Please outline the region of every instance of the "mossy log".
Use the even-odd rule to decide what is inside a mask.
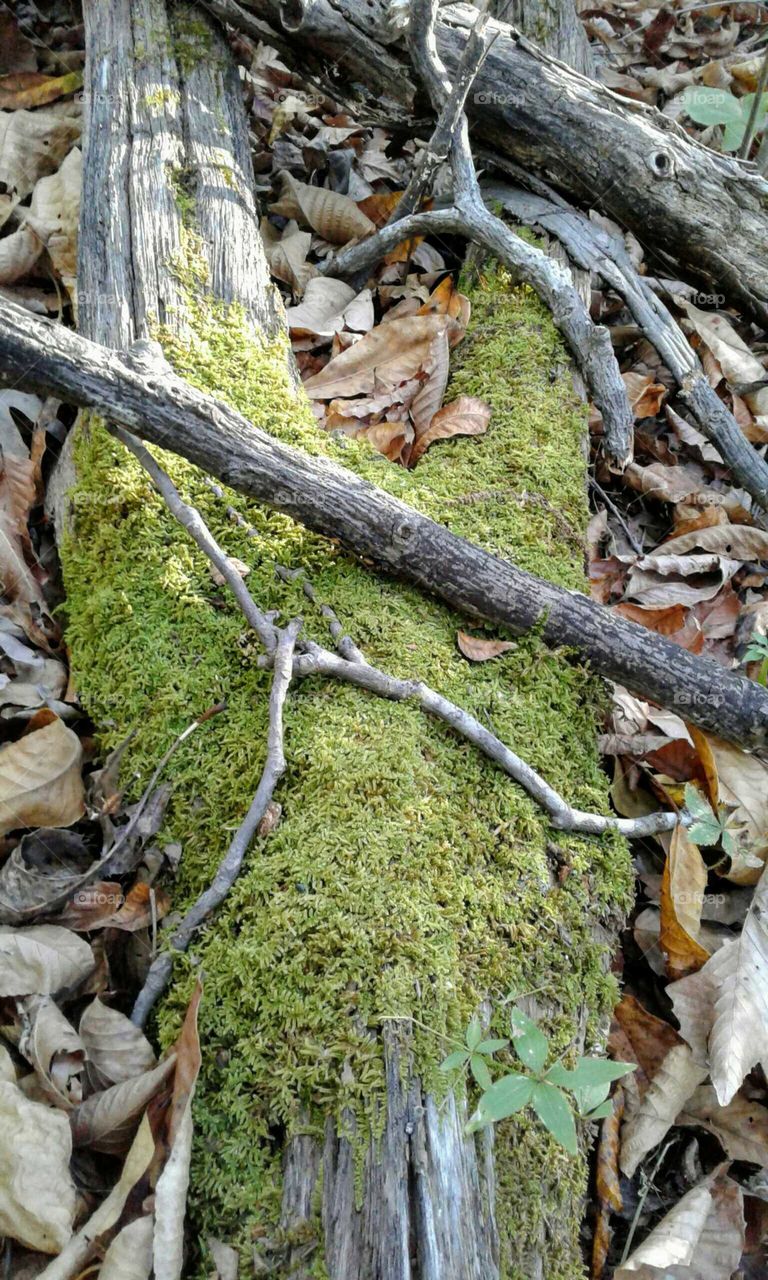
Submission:
[[[197,1100],[191,1222],[201,1249],[208,1234],[236,1242],[264,1273],[348,1280],[573,1280],[582,1274],[578,1237],[585,1179],[584,1159],[570,1160],[534,1122],[519,1118],[490,1139],[462,1135],[466,1098],[448,1093],[437,1063],[477,1009],[503,1034],[502,998],[514,987],[542,1017],[559,1052],[597,1039],[613,992],[605,961],[631,882],[621,841],[554,836],[533,803],[470,747],[408,705],[386,703],[355,689],[306,680],[291,692],[286,715],[288,771],[281,787],[282,821],[254,848],[246,872],[184,966],[160,1016],[160,1035],[171,1037],[195,975],[204,973],[201,1025],[204,1064]],[[159,337],[178,371],[293,444],[317,430],[308,404],[296,388],[259,247],[237,85],[221,38],[202,14],[177,8],[171,28],[161,0],[113,7],[87,0],[87,78],[110,101],[109,129],[96,127],[97,97],[88,98],[80,278],[87,297],[81,315],[91,337],[123,346],[139,333]],[[182,908],[205,887],[249,801],[264,758],[268,680],[241,617],[212,581],[207,564],[169,516],[136,463],[97,421],[80,423],[71,450],[73,482],[61,551],[68,601],[67,637],[80,694],[110,748],[136,727],[126,766],[140,787],[171,737],[214,700],[227,699],[227,711],[192,738],[172,766],[173,800],[164,837],[184,845],[174,904]],[[373,661],[404,676],[422,677],[482,718],[582,808],[605,809],[606,797],[594,741],[603,690],[582,665],[528,636],[499,662],[471,666],[455,648],[460,618],[416,589],[379,576],[285,516],[227,493],[256,535],[233,523],[196,468],[168,454],[162,460],[228,551],[252,565],[248,583],[260,604],[289,616],[307,609],[299,585],[275,578],[274,563],[305,570]],[[532,294],[488,273],[470,284],[474,320],[454,363],[451,392],[483,395],[494,411],[487,437],[443,443],[397,483],[407,501],[484,546],[572,588],[582,588],[585,523],[584,414],[552,322]],[[360,444],[344,455],[355,470],[389,467]],[[113,194],[94,214],[88,195],[98,185]],[[239,219],[237,234],[216,232],[224,211]],[[201,116],[215,132],[200,160]],[[157,77],[150,92],[136,89],[149,65]]]

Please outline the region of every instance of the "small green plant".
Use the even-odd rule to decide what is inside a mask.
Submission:
[[[744,662],[751,662],[759,661],[760,665],[757,675],[757,682],[764,686],[768,686],[768,636],[758,634],[753,636],[744,655]]]
[[[502,1120],[530,1105],[541,1122],[561,1145],[572,1154],[577,1154],[576,1116],[585,1120],[599,1120],[610,1113],[611,1103],[607,1101],[611,1083],[637,1068],[632,1064],[589,1057],[580,1057],[573,1069],[566,1068],[559,1060],[547,1067],[550,1050],[548,1037],[518,1006],[511,1009],[511,1045],[525,1069],[511,1072],[493,1082],[488,1064],[493,1054],[509,1045],[508,1040],[484,1039],[478,1018],[473,1019],[467,1029],[464,1046],[449,1055],[440,1066],[446,1072],[469,1069],[483,1092],[477,1106],[466,1127],[466,1132],[471,1133]]]
[[[756,94],[750,93],[740,98],[723,89],[691,85],[686,88],[682,96],[686,114],[697,123],[705,125],[724,125],[723,150],[729,152],[737,151],[742,144]],[[768,92],[762,94],[754,125],[755,132],[763,131],[768,111]]]
[[[687,831],[688,836],[695,844],[710,847],[720,845],[725,853],[732,858],[738,855],[737,837],[730,828],[733,810],[726,806],[720,806],[716,813],[707,800],[693,784],[687,782],[684,794],[685,808],[693,820]]]

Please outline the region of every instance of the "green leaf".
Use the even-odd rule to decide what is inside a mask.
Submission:
[[[440,1065],[440,1070],[444,1072],[449,1072],[463,1066],[467,1060],[468,1054],[463,1050],[457,1050],[448,1055]]]
[[[566,1089],[584,1088],[612,1082],[637,1069],[635,1064],[614,1061],[601,1058],[585,1057],[579,1059],[574,1070],[567,1069],[559,1062],[549,1069],[545,1078],[552,1083]]]
[[[716,816],[708,801],[694,785],[689,782],[685,784],[684,795],[684,804],[687,811],[695,821],[717,821]]]
[[[511,1013],[512,1042],[517,1053],[526,1066],[537,1074],[542,1071],[549,1051],[549,1042],[547,1037],[529,1017],[516,1006]]]
[[[731,832],[724,830],[722,833],[722,846],[725,853],[732,858],[736,857],[738,853],[738,846],[736,840]]]
[[[574,1114],[564,1092],[547,1082],[535,1083],[531,1096],[531,1104],[539,1118],[552,1135],[569,1153],[576,1155],[578,1151]]]
[[[762,659],[768,657],[768,636],[762,635],[753,636],[744,655],[744,660],[749,661],[757,661]]]
[[[608,1097],[610,1090],[610,1081],[602,1084],[572,1090],[574,1103],[578,1113],[583,1116],[592,1113],[593,1109],[601,1105]]]
[[[613,1103],[609,1100],[596,1107],[587,1113],[583,1113],[586,1119],[593,1120],[597,1120],[606,1118],[612,1114],[613,1108]]]
[[[728,152],[736,151],[740,146],[744,137],[746,126],[746,119],[739,119],[725,124],[723,135],[722,145],[723,151]]]
[[[487,1121],[497,1122],[520,1110],[529,1102],[535,1082],[528,1076],[518,1073],[511,1073],[497,1081],[482,1095],[478,1107],[478,1113]]]
[[[506,1048],[509,1042],[507,1039],[488,1039],[480,1042],[476,1048],[476,1052],[483,1054],[491,1054],[502,1049]]]
[[[708,821],[696,821],[688,828],[687,833],[690,840],[695,844],[706,847],[718,844],[723,834],[723,829],[719,822],[715,819]]]
[[[493,1083],[491,1075],[484,1057],[476,1053],[470,1057],[470,1068],[473,1076],[478,1084],[483,1090],[487,1090],[491,1088]]]
[[[695,122],[706,125],[725,124],[729,122],[740,122],[742,126],[748,115],[749,107],[745,112],[742,106],[743,100],[739,100],[732,94],[722,89],[692,85],[687,87],[682,96],[685,112]]]
[[[466,1045],[471,1052],[475,1051],[482,1038],[482,1027],[478,1017],[473,1017],[467,1028],[465,1039]]]

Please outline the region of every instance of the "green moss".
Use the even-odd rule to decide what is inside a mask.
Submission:
[[[164,86],[143,95],[142,103],[145,108],[154,112],[175,111],[180,105],[180,95],[178,91]]]
[[[195,1109],[197,1131],[192,1202],[198,1232],[246,1243],[273,1233],[281,1194],[276,1135],[351,1106],[363,1132],[376,1128],[383,1081],[379,1042],[371,1032],[385,1015],[414,1015],[438,1033],[458,1033],[482,999],[532,989],[557,1012],[549,1029],[562,1050],[575,1037],[577,1011],[586,1000],[596,1020],[605,1013],[611,990],[591,923],[625,901],[629,885],[626,853],[617,839],[577,840],[552,833],[535,804],[473,749],[408,705],[392,705],[350,688],[311,679],[292,688],[286,710],[288,771],[279,789],[283,820],[269,839],[258,841],[224,908],[177,971],[177,984],[159,1016],[162,1037],[172,1036],[196,972],[206,975],[200,1021],[205,1061]],[[227,699],[227,711],[196,732],[171,765],[175,796],[164,837],[182,841],[184,854],[173,904],[181,910],[207,883],[253,794],[264,755],[268,675],[258,669],[240,614],[212,581],[207,564],[165,512],[135,462],[96,424],[79,433],[73,531],[62,550],[71,619],[67,635],[81,696],[111,748],[136,727],[129,763],[140,788],[171,737],[214,700]],[[280,440],[334,457],[468,538],[572,589],[584,587],[581,539],[587,518],[582,440],[585,424],[566,375],[550,376],[565,360],[550,319],[531,293],[490,275],[474,285],[471,333],[455,355],[451,394],[478,394],[494,411],[487,435],[435,445],[412,473],[393,467],[361,443],[338,442],[318,432],[308,403],[290,389],[283,342],[257,343],[240,312],[190,297],[190,341],[165,336],[166,350],[181,374],[224,397]],[[603,693],[581,664],[527,636],[501,660],[475,666],[462,659],[454,642],[460,618],[414,589],[371,572],[285,517],[227,494],[256,532],[252,539],[234,523],[195,469],[168,454],[162,460],[228,551],[252,566],[248,584],[263,607],[305,615],[307,633],[326,639],[299,586],[275,579],[274,564],[302,567],[371,660],[397,675],[422,677],[486,722],[580,808],[605,809],[607,792],[595,749],[595,709]],[[583,1184],[584,1167],[556,1150],[537,1125],[523,1122],[499,1133],[501,1231],[509,1278],[545,1220],[555,1224],[549,1280],[581,1275],[572,1191]],[[417,1029],[415,1054],[426,1081],[439,1090],[440,1038]],[[560,884],[551,871],[553,849],[571,870]]]

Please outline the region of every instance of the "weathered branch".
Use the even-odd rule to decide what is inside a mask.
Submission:
[[[6,303],[0,306],[0,380],[24,389],[52,393],[79,406],[92,408],[147,440],[178,453],[228,485],[286,513],[313,530],[342,541],[347,548],[389,572],[405,576],[465,614],[520,633],[537,626],[546,643],[574,647],[600,673],[661,704],[682,710],[692,722],[752,750],[768,746],[768,693],[756,683],[740,677],[607,610],[581,594],[556,587],[481,549],[325,457],[313,457],[278,441],[224,404],[171,376],[151,377],[128,358],[79,337],[61,326]]]
[[[633,103],[549,57],[508,25],[491,20],[489,29],[498,35],[478,74],[468,105],[475,140],[543,175],[578,201],[601,209],[635,234],[650,254],[739,302],[764,328],[768,323],[768,182],[744,163],[698,144],[682,128],[643,103]],[[292,52],[294,63],[327,80],[328,65],[335,66],[334,91],[338,97],[344,82],[367,94],[366,109],[408,128],[421,112],[406,49],[380,28],[381,5],[360,4],[358,0],[315,0],[299,32],[287,32],[281,25],[279,0],[249,0],[241,6],[271,25]],[[455,77],[464,46],[478,13],[472,6],[461,4],[441,6],[436,28],[437,48],[451,78]]]
[[[211,884],[186,913],[169,940],[173,951],[165,951],[154,960],[132,1010],[131,1019],[137,1025],[143,1027],[155,1003],[167,988],[173,969],[173,954],[186,951],[197,930],[221,904],[240,873],[244,858],[270,802],[276,786],[285,771],[283,710],[293,671],[293,651],[301,625],[301,619],[295,619],[279,632],[272,661],[274,673],[270,695],[266,760],[254,798],[243,821],[235,834]],[[150,471],[154,478],[160,469],[155,466]],[[161,481],[163,497],[167,486]],[[202,518],[198,517],[199,524],[205,528]],[[251,609],[257,608],[251,599]]]

